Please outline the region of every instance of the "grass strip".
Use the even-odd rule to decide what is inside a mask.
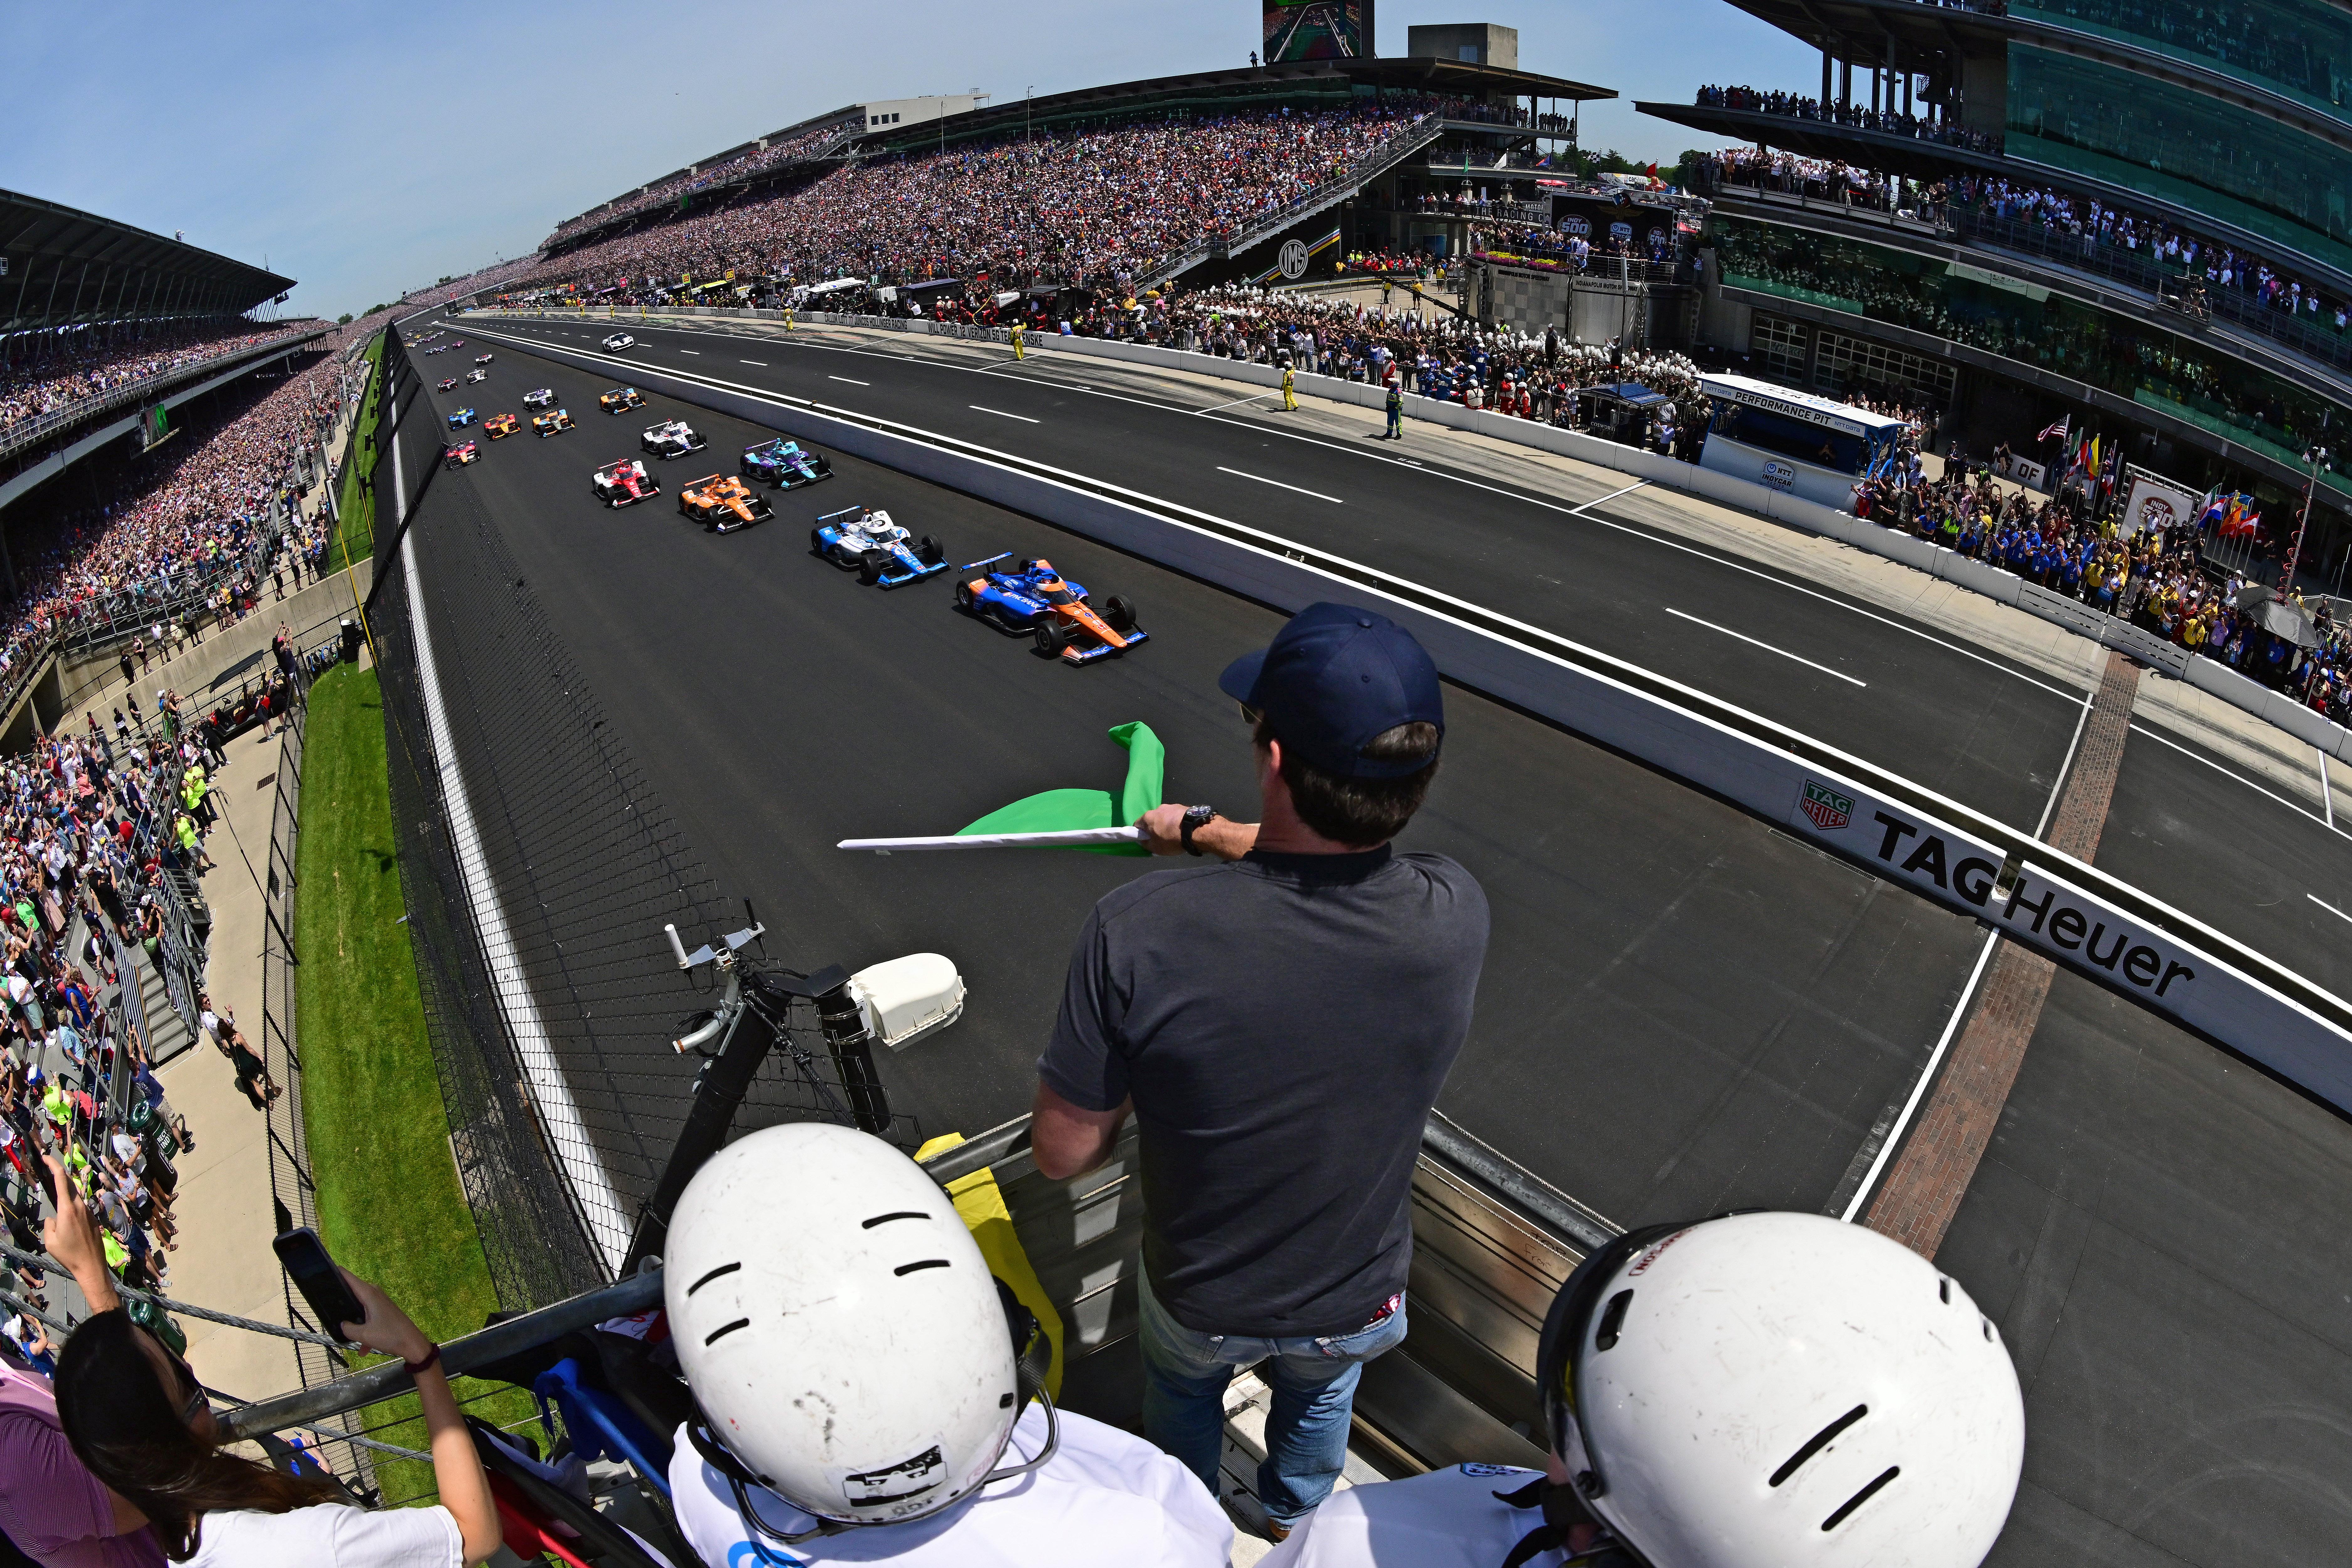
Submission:
[[[479,1328],[498,1304],[471,1213],[457,1175],[406,926],[389,797],[385,733],[376,672],[337,664],[312,687],[305,736],[297,905],[298,1002],[303,1110],[322,1237],[341,1265],[376,1283],[437,1342]],[[504,1427],[532,1415],[530,1396],[508,1385],[458,1378],[456,1392],[473,1412]],[[412,1394],[364,1413],[371,1436],[420,1450],[427,1442]],[[378,1456],[378,1473],[387,1501],[429,1500],[435,1490],[429,1466]]]

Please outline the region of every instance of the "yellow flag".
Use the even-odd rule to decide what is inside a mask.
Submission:
[[[948,1184],[945,1189],[979,1246],[992,1274],[1011,1288],[1018,1300],[1036,1315],[1054,1352],[1045,1382],[1047,1394],[1058,1399],[1064,1363],[1064,1325],[1026,1257],[992,1171],[984,1168]],[[949,1133],[927,1141],[916,1152],[919,1163],[964,1142],[961,1134]]]

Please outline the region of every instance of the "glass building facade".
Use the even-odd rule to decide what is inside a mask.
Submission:
[[[1721,284],[1893,326],[1906,328],[2072,379],[2300,467],[2301,451],[2324,429],[2329,405],[2287,382],[2191,341],[2001,275],[1863,242],[1717,212],[1708,217],[1705,241],[1715,247]],[[1778,371],[1799,346],[1784,328],[1776,328],[1779,336],[1758,349]],[[2352,495],[2352,480],[2325,475],[2322,482]]]
[[[2117,40],[2230,76],[2352,123],[2352,14],[2325,0],[2010,0],[2009,15]]]
[[[2113,67],[2014,43],[2009,48],[2006,150],[2010,155],[2053,165],[2190,208],[2271,240],[2284,252],[2301,252],[2352,271],[2352,150],[2235,106]]]

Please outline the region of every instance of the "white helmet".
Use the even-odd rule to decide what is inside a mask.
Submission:
[[[1752,1213],[1630,1233],[1591,1256],[1559,1293],[1543,1331],[1538,1370],[1552,1447],[1567,1466],[1582,1507],[1654,1568],[1785,1568],[1789,1565],[1976,1568],[2001,1532],[2021,1476],[2025,1421],[2016,1372],[1994,1328],[1955,1281],[1896,1241],[1815,1214]]]
[[[990,1481],[1029,1393],[998,1287],[970,1232],[945,1193],[902,1152],[863,1132],[828,1124],[793,1123],[751,1133],[710,1158],[679,1197],[665,1244],[665,1300],[682,1366],[704,1420],[690,1426],[698,1449],[734,1483],[740,1510],[753,1481],[835,1529],[916,1520],[945,1509]]]

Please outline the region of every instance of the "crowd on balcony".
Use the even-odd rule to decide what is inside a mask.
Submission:
[[[1979,132],[1912,113],[1873,110],[1862,105],[1834,103],[1793,93],[1745,87],[1709,86],[1698,89],[1695,102],[1699,106],[1763,113],[1916,139],[1993,155],[2001,153],[2003,141],[1998,132]]]
[[[894,284],[986,275],[1010,288],[1055,281],[1107,287],[1139,279],[1198,247],[1229,239],[1352,169],[1391,138],[1434,110],[1435,100],[1392,97],[1336,108],[1160,116],[1084,131],[1062,130],[883,157],[835,170],[791,194],[753,195],[699,215],[596,242],[548,261],[528,285],[570,282],[604,299],[645,300],[733,273],[793,277],[805,283],[850,276]]]
[[[291,335],[299,327],[258,324],[240,316],[184,323],[112,323],[17,333],[5,342],[5,364],[0,364],[0,438],[19,423],[65,410],[77,402],[102,395],[126,385]]]
[[[2333,622],[2330,602],[2322,598],[2313,613],[2318,645],[2310,648],[2265,630],[2252,608],[2237,605],[2250,582],[2241,574],[2218,574],[2204,563],[2200,539],[2220,524],[2216,514],[2182,521],[2169,529],[2126,533],[2121,526],[2113,467],[2105,478],[2073,473],[2053,497],[2041,498],[1995,480],[1992,465],[1948,461],[1942,479],[1928,479],[1916,458],[1857,487],[1855,514],[1916,534],[2132,623],[2151,634],[2231,667],[2342,723],[2352,724],[2352,628]]]
[[[821,152],[830,144],[863,128],[854,117],[826,123],[762,147],[755,147],[721,163],[685,172],[562,224],[542,243],[542,248],[558,244],[597,226],[653,210],[711,186],[750,178]]]

